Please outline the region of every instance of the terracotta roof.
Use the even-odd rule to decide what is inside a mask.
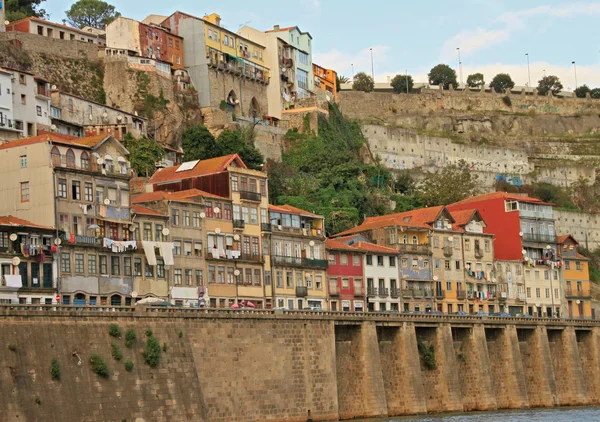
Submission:
[[[18,23],[28,20],[32,20],[50,25],[67,29],[82,34],[88,35],[92,34],[97,36],[97,34],[90,33],[79,29],[77,28],[62,24],[57,23],[39,18],[34,16],[30,16],[30,17],[23,18],[19,20],[10,22],[9,26],[12,26]]]
[[[557,238],[559,244],[563,244],[569,238],[573,240],[576,245],[580,244],[579,243],[571,234],[565,234],[567,235],[562,235]]]
[[[188,163],[178,164],[180,165],[160,169],[149,179],[148,183],[160,183],[179,180],[217,173],[225,171],[230,164],[236,160],[238,167],[247,168],[241,159],[237,154],[231,154],[229,155],[204,160],[200,160],[192,169],[178,172],[177,171],[181,166]]]
[[[289,27],[279,28],[278,32],[277,30],[276,32],[275,29],[273,29],[265,31],[265,33],[281,32],[285,32],[290,31],[294,29],[296,29],[302,34],[307,34],[312,40],[312,37],[309,32],[304,32],[297,26],[291,26]]]
[[[0,146],[0,150],[47,142],[51,142],[70,145],[89,147],[94,147],[112,135],[96,135],[84,138],[79,138],[67,135],[52,133],[43,133],[43,134],[28,138],[22,139],[15,141],[8,142]]]
[[[350,246],[346,245],[343,241],[336,239],[326,239],[326,249],[337,250],[345,250],[359,252],[354,246]]]
[[[269,210],[275,212],[289,213],[296,214],[300,214],[317,218],[323,218],[323,216],[312,213],[309,212],[286,204],[287,205],[269,205]]]
[[[0,216],[0,226],[27,227],[43,229],[54,230],[54,228],[52,227],[40,225],[14,216],[9,215],[7,216]]]
[[[326,248],[334,250],[345,250],[357,252],[370,252],[392,254],[399,254],[400,252],[392,248],[387,247],[374,244],[368,242],[360,241],[352,245],[347,245],[345,241],[353,236],[349,236],[339,239],[326,239]]]
[[[168,215],[159,212],[139,205],[133,205],[132,204],[131,209],[135,214],[142,215],[151,215],[155,216],[166,217],[168,218]]]
[[[353,245],[358,249],[363,251],[372,252],[391,254],[397,254],[401,253],[398,250],[391,248],[371,243],[362,241],[361,241]]]
[[[530,203],[541,205],[553,205],[553,204],[542,201],[536,198],[503,192],[494,192],[490,193],[471,197],[455,203],[456,204],[461,204],[474,203],[487,200],[496,199],[514,200],[515,201]],[[453,204],[447,205],[451,210]]]
[[[194,202],[192,201],[185,201],[191,198],[199,196],[224,200],[228,200],[229,199],[203,191],[196,189],[191,189],[182,191],[174,192],[157,191],[144,193],[136,196],[132,198],[132,203],[136,204],[156,201],[167,200],[181,202]]]
[[[589,260],[589,258],[588,258],[583,255],[579,253],[577,253],[576,256],[576,258],[584,260]]]

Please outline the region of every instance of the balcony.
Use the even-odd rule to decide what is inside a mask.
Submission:
[[[467,295],[465,290],[458,290],[457,293],[457,299],[462,300],[464,300],[467,296]]]
[[[391,298],[399,298],[400,296],[400,290],[396,288],[391,288],[390,290],[390,294]]]
[[[435,295],[436,297],[436,299],[444,299],[445,297],[445,291],[444,291],[441,289],[436,289]]]
[[[402,297],[405,298],[412,298],[413,296],[412,290],[410,289],[403,289],[402,292]]]
[[[443,249],[443,253],[445,257],[451,257],[453,254],[453,247],[451,246],[444,246]]]
[[[484,255],[483,250],[482,252],[481,248],[475,248],[474,253],[475,258],[478,259],[482,259]]]
[[[288,226],[271,224],[271,228],[273,232],[282,232],[288,234],[303,236],[319,237],[322,239],[324,238],[324,234],[322,229],[318,228],[310,228],[292,227]]]
[[[261,195],[259,192],[243,191],[239,191],[240,197],[243,200],[245,200],[257,202],[261,202]]]
[[[130,221],[130,211],[129,207],[119,207],[115,205],[96,205],[96,216],[101,219],[118,220],[129,223]]]
[[[240,251],[234,250],[221,250],[214,248],[208,247],[207,252],[206,259],[233,260],[243,261],[258,262],[263,262],[263,256],[260,254],[245,253]]]
[[[367,289],[367,296],[370,297],[377,297],[378,295],[378,290],[377,288],[369,287]]]
[[[233,224],[233,228],[236,229],[242,229],[242,231],[245,227],[245,224],[244,220],[235,220],[235,218],[232,222]]]
[[[46,99],[50,98],[50,91],[44,86],[38,85],[36,88],[36,94],[35,92],[36,97],[44,97],[41,99]]]
[[[523,236],[523,241],[531,242],[546,243],[554,244],[558,241],[556,235],[540,234],[528,233],[524,233]]]
[[[498,295],[498,299],[502,301],[506,301],[508,299],[508,295],[507,292],[500,292]]]
[[[364,290],[362,286],[355,286],[354,289],[354,296],[357,297],[364,297]]]
[[[115,165],[98,165],[96,162],[94,157],[89,161],[76,161],[78,162],[67,160],[65,155],[52,154],[51,159],[52,165],[57,168],[78,170],[96,173],[101,173],[102,175],[113,176],[117,176],[123,178],[130,178],[129,169],[125,164],[118,163]]]
[[[570,298],[590,298],[591,296],[589,289],[585,289],[579,290],[570,288],[566,288],[565,291],[565,297]]]
[[[296,286],[296,296],[299,297],[306,297],[308,294],[308,290],[306,286]]]
[[[273,255],[272,257],[274,265],[279,266],[287,266],[308,268],[321,269],[328,269],[328,260],[306,258],[302,257],[297,257],[283,256]]]
[[[426,254],[430,254],[431,252],[429,245],[425,244],[408,244],[400,243],[397,245],[399,251],[405,253]]]
[[[75,240],[73,244],[77,245],[88,246],[102,246],[102,239],[97,237],[91,236],[76,235],[74,240]],[[64,241],[69,242],[69,237],[66,235],[64,235],[63,238]]]
[[[261,223],[261,231],[264,232],[272,232],[272,225],[268,223]]]
[[[379,288],[378,291],[378,296],[381,298],[387,298],[389,295],[389,289],[387,288]]]
[[[412,297],[417,298],[433,298],[433,294],[431,290],[429,289],[411,289]]]

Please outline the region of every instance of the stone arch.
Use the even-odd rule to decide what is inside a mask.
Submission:
[[[67,167],[75,168],[76,164],[76,161],[75,154],[72,149],[69,148],[66,153],[66,163]]]
[[[113,294],[110,299],[111,303],[111,306],[122,306],[122,296],[118,294]]]
[[[229,110],[237,114],[240,114],[240,102],[235,90],[232,89],[227,95],[226,100],[227,105]]]
[[[252,97],[249,108],[249,117],[257,119],[261,119],[261,110],[260,105],[255,97]]]

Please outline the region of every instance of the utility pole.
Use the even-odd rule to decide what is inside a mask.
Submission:
[[[461,86],[463,82],[462,73],[462,65],[460,53],[460,47],[457,47],[456,49],[458,52],[459,66],[460,84]]]
[[[408,95],[409,91],[408,77],[408,73],[406,68],[406,92]]]
[[[530,68],[529,56],[529,55],[530,54],[526,53],[527,60],[528,72],[528,86],[531,88]]]
[[[572,62],[574,69],[575,84],[575,88],[576,90],[578,86],[577,83],[577,78],[576,67],[576,63],[577,62],[573,61]]]
[[[373,50],[374,49],[370,48],[371,56],[372,72],[372,76],[373,82],[375,81],[374,78],[374,67],[373,54]]]

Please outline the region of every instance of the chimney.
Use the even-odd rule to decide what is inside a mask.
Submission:
[[[279,31],[280,29],[280,25],[274,25],[274,31]]]

